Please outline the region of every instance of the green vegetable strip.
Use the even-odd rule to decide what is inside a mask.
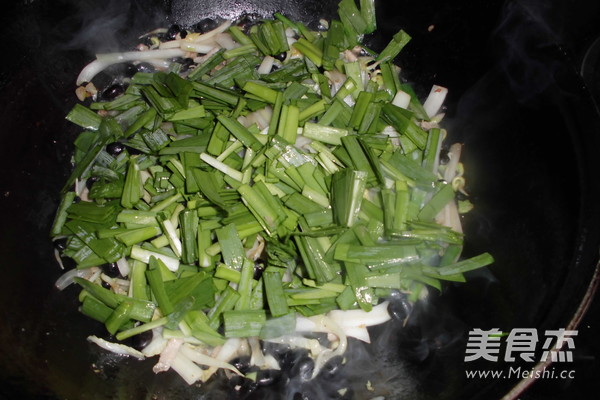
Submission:
[[[369,105],[373,100],[374,95],[372,93],[361,91],[358,96],[356,103],[354,107],[350,121],[350,127],[357,129],[361,126],[362,121],[365,116],[367,109]]]
[[[150,210],[150,212],[158,212],[163,210],[182,199],[182,195],[181,193],[177,193],[164,199],[155,204]]]
[[[320,125],[327,126],[331,125],[342,111],[344,107],[342,101],[335,99],[330,105],[326,112],[322,115],[318,121]]]
[[[366,142],[364,137],[358,140],[362,150],[367,159],[375,177],[377,181],[381,186],[385,184],[384,174],[383,169],[381,165],[380,160],[374,148]]]
[[[333,175],[331,186],[331,192],[333,208],[333,217],[337,224],[348,227],[352,226],[356,221],[360,211],[366,184],[367,172],[345,169]]]
[[[146,276],[153,295],[156,300],[163,315],[167,315],[174,311],[174,307],[166,292],[163,279],[161,273],[159,266],[159,261],[154,257],[150,257],[149,263],[150,267],[146,272]]]
[[[212,329],[216,330],[221,324],[220,320],[221,316],[225,311],[232,310],[239,299],[240,295],[233,289],[228,285],[221,294],[214,307],[206,314],[209,319],[209,325]]]
[[[247,54],[254,53],[256,50],[256,46],[252,43],[248,44],[246,44],[233,49],[228,50],[223,53],[223,58],[227,60]]]
[[[370,103],[367,108],[365,115],[358,129],[358,133],[376,134],[385,129],[381,127],[381,122],[380,118],[382,107],[382,103]]]
[[[304,236],[296,236],[295,241],[298,247],[301,256],[310,278],[315,280],[319,284],[323,284],[334,279],[336,275],[336,269],[333,265],[325,261],[325,256],[320,244],[317,239]]]
[[[155,120],[157,113],[156,108],[150,108],[145,112],[135,121],[126,129],[123,135],[126,137],[128,137],[135,133],[139,130]]]
[[[249,81],[245,83],[242,89],[246,92],[254,95],[272,104],[276,102],[278,95],[276,91],[254,81]]]
[[[72,205],[74,200],[76,196],[75,192],[68,192],[63,194],[62,198],[57,210],[51,230],[51,236],[57,236],[61,234],[64,225],[67,219],[67,212],[68,208]]]
[[[350,262],[345,262],[344,265],[348,280],[359,305],[364,311],[371,311],[372,307],[372,302],[374,297],[372,289],[369,288],[367,284],[366,277],[368,270],[364,265]]]
[[[255,151],[259,151],[262,147],[262,144],[242,125],[236,120],[231,118],[224,115],[219,115],[217,118],[230,133],[238,139],[245,146],[250,148]]]
[[[281,223],[287,216],[287,215],[281,202],[277,197],[271,194],[268,188],[264,182],[259,181],[255,183],[253,187],[262,197],[269,208],[275,212],[277,216],[276,223]]]
[[[188,275],[183,272],[179,278],[171,279],[165,281],[165,289],[172,303],[175,304],[192,297],[194,301],[193,303],[194,307],[199,308],[212,303],[214,299],[214,294],[215,290],[209,274],[205,271],[196,272],[197,268],[190,268]]]
[[[274,136],[276,133],[282,111],[284,99],[283,98],[283,93],[277,92],[273,106],[273,111],[272,116],[270,120],[268,131],[268,136]]]
[[[284,104],[281,109],[281,112],[279,118],[277,130],[277,135],[281,137],[282,138],[284,138],[284,133],[286,125],[288,110],[289,106]]]
[[[237,189],[246,205],[263,227],[268,235],[271,236],[275,234],[280,221],[280,217],[275,209],[274,211],[258,191],[248,185],[244,184]]]
[[[82,302],[80,310],[83,314],[102,323],[105,323],[107,319],[111,316],[114,310],[92,296],[90,295],[86,295]]]
[[[156,216],[157,216],[156,212],[151,211],[129,210],[123,210],[117,215],[116,222],[128,224],[133,224],[143,226],[151,226],[158,227],[159,225]]]
[[[403,48],[411,39],[410,35],[408,35],[405,31],[401,30],[394,35],[392,40],[384,49],[379,55],[376,60],[381,62],[390,61],[394,59],[400,52]]]
[[[366,263],[370,265],[381,263],[388,261],[392,261],[396,263],[403,262],[408,262],[415,261],[418,256],[414,246],[415,242],[407,241],[403,242],[391,242],[388,244],[383,244],[372,246],[367,246],[351,245],[343,243],[336,245],[334,258],[341,261],[347,261],[359,263]]]
[[[203,153],[199,156],[202,160],[216,169],[229,176],[235,180],[241,182],[243,181],[243,174],[239,171],[220,161],[206,153]]]
[[[251,337],[258,336],[266,323],[266,314],[264,310],[244,310],[242,311],[225,311],[223,314],[223,324],[225,332],[225,336],[230,338],[235,337]]]
[[[375,178],[375,173],[368,158],[363,149],[357,136],[346,136],[341,139],[342,144],[349,155],[353,166],[355,170],[359,170],[367,173],[368,179]]]
[[[279,268],[269,267],[264,271],[263,276],[266,296],[270,311],[272,316],[277,317],[287,314],[289,310],[283,288],[282,283],[282,273]]]
[[[106,329],[110,334],[114,335],[124,323],[128,321],[131,311],[133,307],[133,303],[126,300],[119,304],[113,312],[108,318],[105,322]]]
[[[390,62],[381,62],[380,65],[381,75],[383,79],[383,83],[385,88],[390,95],[391,96],[395,96],[400,89],[400,83],[397,78],[398,74],[396,68],[394,64]]]
[[[167,317],[162,317],[147,323],[143,324],[137,326],[120,332],[116,334],[116,339],[121,341],[126,339],[151,330],[159,327],[165,325],[168,321]]]
[[[443,276],[465,273],[466,272],[486,266],[492,264],[494,261],[493,257],[487,252],[481,254],[459,262],[438,268],[437,267],[436,272]]]
[[[299,113],[298,120],[302,122],[316,117],[326,110],[326,100],[320,100],[316,102],[305,108]]]
[[[81,201],[73,204],[67,209],[67,213],[72,220],[83,221],[104,226],[111,226],[116,217],[115,214],[119,211],[119,207],[116,201],[112,201],[101,204],[90,202],[85,202]],[[74,221],[70,221],[64,225],[66,225]]]
[[[250,302],[250,309],[257,310],[264,309],[265,305],[264,296],[263,278],[262,280],[262,276],[257,282],[252,291]]]
[[[305,185],[302,190],[302,195],[313,202],[321,206],[326,208],[330,206],[330,200],[319,191],[312,188],[307,185]]]
[[[436,175],[422,167],[419,163],[414,161],[398,152],[395,152],[388,160],[388,162],[405,176],[411,179],[414,179],[415,183],[426,190],[431,191],[433,185],[437,180]]]
[[[333,297],[335,297],[339,294],[337,292],[323,289],[319,288],[313,288],[309,289],[304,289],[288,290],[289,296],[294,300],[313,300],[315,299],[322,300]],[[309,303],[304,304],[319,304],[317,303],[307,302]]]
[[[148,286],[145,274],[146,273],[147,265],[135,259],[131,264],[130,281],[130,291],[131,297],[138,299],[147,301],[150,300],[148,290]]]
[[[229,26],[229,31],[234,39],[236,41],[242,45],[245,45],[252,44],[252,40],[237,26]]]
[[[352,77],[347,77],[347,78],[343,85],[338,91],[335,95],[335,98],[341,101],[342,101],[348,96],[355,92],[357,88],[358,84]]]
[[[372,235],[370,231],[368,226],[364,225],[356,225],[352,229],[361,245],[366,246],[375,246],[376,244],[377,236]]]
[[[125,94],[109,102],[98,102],[90,104],[89,108],[92,110],[124,111],[119,115],[119,119],[122,117],[126,118],[130,116],[130,114],[125,112],[130,111],[132,115],[138,115],[142,109],[145,109],[146,104],[140,97],[141,93],[138,86],[131,85],[128,89]]]
[[[381,195],[383,204],[385,232],[387,237],[391,236],[395,233],[394,218],[395,213],[396,193],[390,189],[385,188],[381,190]]]
[[[374,288],[383,288],[396,289],[400,290],[403,289],[402,280],[402,275],[399,272],[395,273],[389,273],[373,275],[369,275],[365,277],[365,281],[368,286]]]
[[[398,236],[405,238],[411,238],[434,242],[444,242],[449,244],[458,245],[462,244],[462,235],[450,230],[432,229],[411,229],[413,230],[401,232]]]
[[[410,118],[408,112],[390,103],[385,103],[382,109],[384,114],[394,128],[400,133],[404,134],[420,149],[424,149],[427,141],[427,133],[417,126]]]
[[[307,122],[304,126],[302,134],[304,136],[325,143],[335,145],[341,145],[341,138],[348,135],[348,130],[324,125],[315,123]]]
[[[126,300],[132,302],[133,306],[130,312],[130,318],[145,322],[150,321],[154,312],[155,307],[153,303],[136,299],[132,299],[122,295],[119,295],[94,283],[88,281],[82,278],[75,277],[74,281],[98,300],[114,310],[121,302]]]
[[[340,50],[347,47],[344,35],[344,28],[342,23],[338,20],[331,20],[329,31],[324,43],[323,62],[323,68],[326,70],[333,70],[335,64],[339,57]]]
[[[250,30],[249,35],[253,43],[263,55],[271,55],[272,51],[269,45],[270,43],[267,42],[262,33],[262,31],[259,26],[253,25]]]
[[[367,25],[364,33],[371,33],[375,31],[377,27],[376,22],[375,4],[375,0],[360,0],[360,10],[361,14]]]
[[[63,193],[67,192],[76,180],[78,178],[90,167],[100,152],[112,138],[117,138],[122,136],[122,131],[120,127],[114,119],[106,118],[99,124],[98,131],[98,137],[97,141],[87,152],[83,158],[78,162],[67,181],[62,190]]]
[[[239,283],[241,278],[241,272],[237,270],[231,268],[224,264],[219,264],[216,269],[214,275],[216,278],[223,279],[235,283]]]
[[[178,234],[174,226],[168,218],[163,220],[159,219],[159,223],[163,231],[174,254],[177,258],[181,258],[182,252],[182,244]]]
[[[210,327],[208,318],[206,316],[202,311],[193,310],[188,312],[184,318],[185,323],[190,327],[191,333],[194,337],[211,346],[219,346],[225,344],[225,339],[215,330]]]
[[[294,42],[292,46],[297,50],[304,55],[318,67],[322,66],[323,53],[322,50],[309,41],[304,38],[300,38],[298,41]]]
[[[320,212],[323,208],[323,207],[294,191],[285,201],[286,206],[302,215],[309,214],[315,212]]]
[[[216,230],[216,235],[221,248],[221,252],[225,264],[235,270],[241,270],[246,258],[242,243],[240,239],[236,228],[234,224],[229,224]]]
[[[237,290],[240,296],[234,308],[236,310],[246,310],[250,309],[250,303],[253,285],[254,263],[246,259],[245,259],[242,267]]]
[[[450,244],[446,249],[440,261],[439,266],[445,266],[456,263],[462,251],[462,245],[456,244]]]
[[[429,220],[433,220],[438,213],[451,201],[453,201],[455,194],[451,184],[443,184],[440,190],[437,191],[429,201],[421,210],[418,215],[418,219],[425,221]]]
[[[180,323],[183,319],[186,313],[194,306],[195,300],[194,296],[189,296],[175,303],[174,309],[172,313],[167,316],[168,321],[164,328],[176,330],[180,327]],[[183,334],[183,328],[182,331]]]
[[[198,212],[195,210],[184,210],[179,217],[180,218],[182,250],[182,261],[187,264],[193,264],[198,258],[197,254],[198,244],[197,234],[198,228]]]
[[[393,220],[392,231],[395,232],[403,230],[406,226],[406,222],[408,218],[408,207],[410,199],[410,194],[406,182],[402,181],[396,181],[395,186],[396,191],[396,195]]]
[[[277,338],[286,335],[291,335],[295,332],[296,328],[296,318],[295,313],[290,312],[290,313],[280,316],[282,317],[271,318],[267,319],[259,335],[261,339]]]
[[[153,226],[144,227],[125,231],[116,235],[116,239],[122,242],[127,246],[131,246],[138,243],[148,240],[160,234],[162,230],[158,227]]]
[[[338,306],[341,310],[348,310],[354,308],[356,303],[356,298],[351,287],[347,285],[344,290],[340,295],[336,297],[336,302]],[[369,285],[372,286],[374,285]]]
[[[442,140],[442,131],[437,128],[432,128],[429,132],[427,143],[424,151],[423,164],[422,162],[423,168],[436,173],[437,168],[437,159],[440,151]]]
[[[316,282],[308,279],[304,279],[303,278],[302,283],[309,287],[318,288],[329,291],[340,293],[342,293],[346,287],[347,286],[343,284],[333,283],[326,283],[321,285],[317,285]]]
[[[176,98],[170,97],[166,97],[171,95],[167,89],[161,85],[156,83],[151,86],[148,86],[141,89],[144,96],[153,108],[164,118],[182,109]],[[163,91],[162,96],[159,90]]]
[[[176,271],[179,267],[180,263],[178,259],[155,251],[144,249],[136,245],[131,247],[130,257],[136,260],[141,261],[145,263],[149,263],[151,257],[155,257],[163,262],[168,269],[172,271]]]
[[[66,119],[75,124],[83,128],[93,130],[95,131],[98,130],[103,120],[101,116],[91,110],[80,104],[76,104],[67,115]]]
[[[306,221],[306,222],[309,227],[328,226],[333,224],[333,215],[331,210],[325,210],[314,212],[306,213],[302,213]]]
[[[350,28],[351,27],[356,34],[360,35],[368,32],[368,26],[363,16],[359,11],[354,0],[341,0],[338,5],[338,13],[342,22],[346,28]]]
[[[239,96],[235,95],[230,92],[226,91],[222,89],[219,89],[207,84],[199,82],[194,82],[193,87],[196,94],[202,97],[215,101],[220,102],[234,106],[238,103]]]
[[[92,226],[85,222],[75,220],[71,220],[64,225],[83,242],[95,253],[107,262],[115,262],[123,256],[123,246],[113,238],[102,239],[98,239],[93,231],[93,226]]]
[[[391,179],[405,181],[408,185],[412,187],[416,186],[416,182],[401,172],[396,167],[386,160],[380,158],[379,162],[381,167],[382,172]]]
[[[131,208],[140,200],[143,195],[143,186],[139,167],[136,161],[136,157],[131,157],[126,176],[125,183],[121,200],[121,205],[126,208]]]
[[[221,123],[217,123],[211,134],[206,151],[210,154],[218,156],[223,152],[226,146],[229,139],[229,132]]]
[[[287,41],[286,28],[282,21],[274,21],[271,25],[274,35],[275,35],[279,45],[279,47],[276,55],[281,53],[286,52],[290,49]]]
[[[290,104],[287,108],[285,115],[285,123],[283,127],[283,138],[291,143],[295,143],[296,141],[297,132],[299,116],[299,111],[298,107]]]

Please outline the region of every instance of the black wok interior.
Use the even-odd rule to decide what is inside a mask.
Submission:
[[[488,250],[497,260],[491,267],[471,273],[467,284],[450,285],[416,308],[407,327],[397,325],[373,329],[374,344],[367,356],[362,348],[354,356],[362,368],[350,369],[344,377],[358,399],[382,394],[388,399],[500,399],[518,380],[477,380],[465,378],[464,353],[468,329],[533,327],[542,330],[566,326],[572,319],[594,275],[600,241],[597,151],[600,144],[600,121],[596,103],[578,72],[584,49],[593,42],[600,6],[590,1],[557,1],[551,6],[537,6],[531,1],[389,1],[376,1],[379,32],[365,41],[378,51],[400,27],[414,37],[398,59],[405,80],[416,83],[419,94],[425,96],[433,83],[449,87],[445,124],[453,141],[463,142],[468,189],[476,209],[465,218],[466,257]],[[152,374],[153,360],[140,361],[113,357],[86,341],[88,334],[104,335],[102,326],[79,314],[76,287],[59,292],[52,285],[62,272],[56,264],[48,234],[63,182],[70,170],[69,158],[76,131],[63,117],[75,103],[75,76],[96,52],[130,49],[140,33],[173,23],[189,25],[207,16],[235,17],[245,11],[266,17],[277,11],[315,26],[320,18],[332,18],[337,0],[141,1],[111,1],[43,0],[12,2],[2,16],[3,38],[0,49],[3,59],[0,71],[0,146],[2,153],[0,175],[0,250],[2,270],[0,296],[0,397],[43,399],[230,399],[224,378],[201,387],[189,387],[174,373]],[[297,399],[289,386],[275,385],[247,398]],[[305,385],[306,399],[321,398],[312,385]],[[477,368],[503,368],[502,364],[483,362]],[[367,391],[365,381],[370,380],[376,391]],[[102,27],[109,28],[105,36],[97,34]]]

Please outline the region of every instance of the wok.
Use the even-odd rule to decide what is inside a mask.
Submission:
[[[467,364],[464,359],[468,331],[475,328],[488,329],[536,328],[541,335],[545,329],[576,328],[595,291],[600,235],[598,166],[595,161],[600,142],[600,122],[596,100],[590,90],[597,81],[593,51],[583,57],[596,32],[600,5],[590,1],[554,1],[543,6],[531,1],[377,1],[378,33],[366,41],[378,51],[400,27],[414,37],[396,61],[403,67],[403,79],[417,84],[417,92],[424,97],[433,83],[449,87],[445,123],[453,141],[463,141],[468,189],[476,209],[465,218],[466,256],[489,250],[497,261],[489,268],[469,274],[467,284],[451,285],[415,308],[406,327],[395,324],[373,330],[374,343],[370,350],[360,346],[347,357],[355,361],[341,377],[359,399],[382,395],[390,399],[451,399],[517,397],[532,381],[465,378],[465,369],[503,369],[506,362]],[[52,285],[61,272],[54,260],[48,233],[63,182],[69,172],[69,157],[77,130],[63,119],[75,102],[75,76],[95,52],[126,50],[138,34],[169,23],[192,24],[207,16],[236,17],[244,11],[266,17],[277,10],[316,27],[319,17],[332,18],[337,0],[141,1],[110,1],[40,0],[9,3],[3,15],[2,68],[0,78],[1,167],[0,172],[0,250],[2,268],[0,285],[0,394],[8,398],[56,399],[231,398],[225,380],[219,378],[202,387],[187,387],[174,373],[152,374],[152,359],[142,362],[110,356],[84,339],[90,334],[102,335],[103,327],[78,313],[76,287],[59,292]],[[299,388],[307,397],[295,397],[289,385],[279,384],[251,394],[249,398],[323,398],[331,383],[320,381]],[[521,398],[552,397],[542,388],[549,382],[539,382]],[[558,398],[570,390],[567,380],[549,387]],[[578,70],[585,57],[587,84]],[[366,390],[366,380],[370,381],[375,391]]]

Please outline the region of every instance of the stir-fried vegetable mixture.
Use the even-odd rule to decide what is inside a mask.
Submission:
[[[345,352],[349,336],[369,342],[368,326],[389,321],[386,298],[396,292],[406,293],[413,302],[426,294],[425,287],[440,289],[443,281],[465,281],[463,273],[492,263],[489,253],[459,261],[463,242],[459,213],[468,210],[458,143],[447,148],[443,143],[446,132],[438,126],[446,89],[436,86],[422,105],[409,85],[402,82],[393,61],[411,37],[401,30],[378,55],[361,44],[362,37],[376,29],[373,1],[341,0],[338,19],[327,23],[328,29],[315,31],[280,14],[247,27],[227,20],[202,33],[176,28],[151,32],[135,52],[100,55],[80,73],[77,94],[90,105],[77,104],[66,118],[84,129],[75,142],[74,169],[66,183],[51,234],[61,246],[59,261],[68,256],[77,264],[56,282],[60,290],[74,282],[81,287],[81,312],[105,325],[110,341],[93,336],[89,339],[108,350],[141,358],[160,355],[154,371],[176,370],[188,384],[209,379],[219,367],[241,375],[229,361],[244,351],[260,369],[279,369],[277,360],[261,346],[267,342],[308,349],[315,360],[314,377],[328,360]],[[90,84],[95,75],[113,65],[127,63],[140,71],[101,91]],[[151,342],[139,350],[119,342],[152,331]],[[325,343],[305,333],[328,332]]]

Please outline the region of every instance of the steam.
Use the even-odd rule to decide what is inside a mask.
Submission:
[[[493,46],[496,50],[498,68],[506,75],[511,88],[519,101],[524,102],[530,101],[545,90],[555,82],[557,73],[568,56],[564,47],[565,37],[562,15],[566,10],[558,9],[562,2],[543,2],[532,0],[506,2],[501,21],[493,35]]]
[[[72,48],[76,49],[83,48],[93,52],[102,52],[117,48],[120,43],[117,36],[120,31],[124,28],[126,22],[127,8],[127,4],[123,2],[119,2],[115,0],[110,0],[105,10],[104,14],[96,15],[86,12],[82,9],[82,13],[76,16],[80,18],[82,30],[65,46],[68,48]]]
[[[136,44],[135,39],[144,33],[157,27],[162,27],[168,25],[166,12],[160,3],[153,2],[109,0],[100,2],[86,1],[74,1],[73,7],[78,8],[64,23],[66,29],[76,27],[69,38],[62,44],[64,50],[84,50],[88,53],[94,54],[121,51]]]

